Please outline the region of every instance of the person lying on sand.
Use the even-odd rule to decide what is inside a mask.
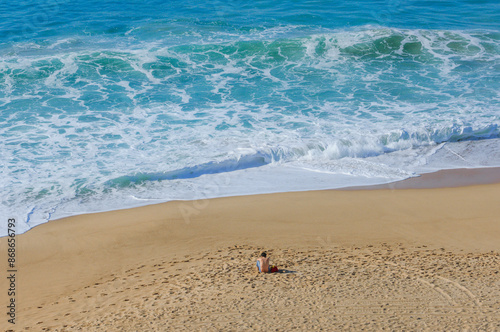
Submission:
[[[259,258],[257,259],[256,268],[257,266],[257,271],[261,273],[267,273],[278,272],[278,268],[275,266],[270,266],[269,263],[270,258],[269,258],[265,252],[263,252]]]

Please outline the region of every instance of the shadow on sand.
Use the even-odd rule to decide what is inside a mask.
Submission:
[[[297,271],[295,271],[284,269],[279,269],[277,273],[276,271],[275,273],[282,274],[290,274],[297,273]]]

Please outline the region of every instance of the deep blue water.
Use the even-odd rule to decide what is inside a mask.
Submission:
[[[410,29],[468,30],[475,29],[487,29],[498,30],[500,18],[500,5],[498,1],[409,1],[405,0],[353,1],[191,1],[86,1],[44,0],[40,1],[4,1],[1,6],[1,25],[2,41],[37,40],[42,42],[54,37],[69,36],[74,37],[103,36],[122,37],[132,29],[137,29],[131,36],[144,40],[149,38],[156,39],[171,35],[182,35],[192,33],[206,34],[233,31],[243,35],[254,29],[267,29],[278,26],[302,25],[304,30],[325,29],[341,29],[372,25]]]

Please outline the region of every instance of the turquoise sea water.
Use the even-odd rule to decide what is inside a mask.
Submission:
[[[494,1],[169,1],[88,1],[40,0],[0,3],[0,106],[1,216],[14,216],[21,221],[21,232],[54,218],[86,212],[123,208],[177,199],[191,199],[253,193],[329,188],[394,181],[443,168],[500,166],[500,3]]]

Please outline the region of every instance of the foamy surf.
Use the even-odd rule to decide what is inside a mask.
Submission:
[[[441,27],[414,22],[403,13],[386,12],[393,21],[378,21],[377,9],[370,4],[352,4],[360,11],[333,10],[332,3],[318,3],[319,12],[305,4],[289,3],[310,14],[285,16],[271,4],[243,19],[251,3],[234,9],[231,4],[199,2],[190,10],[175,2],[166,11],[174,16],[161,19],[148,3],[124,25],[108,27],[91,14],[80,22],[73,16],[80,3],[70,9],[60,2],[55,24],[66,24],[66,29],[25,29],[26,36],[18,34],[22,27],[4,36],[0,48],[0,134],[2,213],[21,220],[20,232],[47,221],[70,215],[138,206],[157,202],[284,191],[326,189],[391,182],[445,168],[500,166],[500,122],[499,101],[500,35],[487,19],[478,19],[469,27],[458,24],[454,13],[440,12]],[[455,7],[473,17],[484,17],[466,3]],[[198,18],[195,7],[214,9],[205,21]],[[127,9],[103,2],[116,13]],[[156,20],[142,20],[145,12]],[[330,16],[342,14],[335,22]]]

